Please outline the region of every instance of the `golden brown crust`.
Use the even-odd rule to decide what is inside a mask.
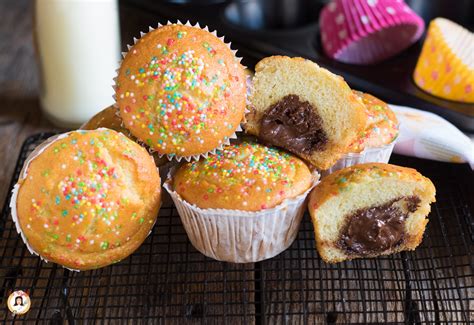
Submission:
[[[155,222],[159,208],[161,191],[159,174],[153,160],[146,150],[123,135],[111,130],[101,129],[92,131],[73,131],[57,139],[36,157],[30,157],[25,177],[19,180],[19,190],[16,205],[19,225],[30,247],[45,259],[73,269],[84,270],[102,267],[125,258],[141,245]]]
[[[120,132],[135,142],[138,140],[127,129],[122,126],[122,121],[118,114],[119,114],[119,109],[114,106],[110,106],[95,115],[88,121],[83,125],[82,125],[80,129],[85,130],[93,130],[101,128],[107,128],[115,131]],[[154,152],[152,155],[155,161],[155,165],[159,167],[165,165],[169,160],[164,156],[160,157],[158,153]]]
[[[362,151],[366,148],[374,148],[383,146],[392,143],[398,135],[398,121],[395,114],[386,103],[372,95],[358,91],[353,91],[357,97],[361,99],[365,107],[366,121],[366,127],[358,133],[356,140],[354,140],[347,151],[357,153]]]
[[[334,245],[330,243],[323,242],[318,214],[318,209],[331,198],[344,192],[354,184],[368,184],[372,181],[380,178],[402,180],[417,182],[423,191],[421,199],[423,203],[428,205],[427,209],[424,213],[429,214],[429,204],[435,201],[435,188],[432,182],[414,169],[389,164],[377,163],[369,163],[349,167],[335,172],[323,179],[310,193],[308,206],[310,215],[313,223],[316,241],[316,245],[318,252],[324,261],[328,263],[335,263],[356,258],[359,256],[341,255],[338,257],[328,256],[328,248]],[[413,250],[421,243],[428,219],[424,218],[417,225],[415,230],[410,233],[407,233],[403,245],[382,253],[370,254],[364,257],[370,258],[382,255],[387,255],[406,250]]]
[[[398,166],[396,165],[380,163],[366,163],[345,168],[337,171],[325,177],[313,190],[311,194],[309,203],[310,211],[316,209],[333,196],[338,195],[340,191],[354,183],[360,183],[370,181],[370,179],[382,177],[393,178],[404,180],[413,180],[422,182],[433,192],[435,191],[434,186],[430,180],[422,175],[416,170],[412,168]]]
[[[130,137],[130,133],[127,129],[122,126],[122,121],[118,115],[119,109],[112,105],[106,108],[99,112],[95,115],[88,121],[82,125],[80,129],[85,130],[94,130],[100,128],[107,128],[115,131],[120,132],[129,137]]]
[[[316,100],[309,100],[316,110],[316,114],[322,119],[323,128],[328,138],[328,142],[323,150],[316,151],[311,154],[307,154],[295,151],[290,148],[284,148],[304,159],[317,168],[323,170],[327,169],[333,165],[343,154],[347,153],[348,147],[356,138],[356,137],[365,127],[367,118],[364,112],[364,107],[361,101],[351,90],[342,77],[334,74],[311,61],[303,58],[282,56],[277,55],[265,58],[258,62],[255,69],[256,72],[254,81],[259,79],[259,74],[272,74],[275,70],[287,65],[290,65],[300,71],[294,71],[289,78],[296,84],[300,83],[303,76],[308,80],[318,81],[318,85],[305,85],[314,88],[313,94],[324,91],[324,87],[332,93],[337,93],[337,95],[326,95],[325,98],[337,98],[336,102],[343,102],[344,107],[349,107],[347,114],[344,118],[350,120],[350,123],[334,122],[334,117],[327,118],[335,112],[332,106],[330,112],[322,112],[316,103]],[[267,107],[261,108],[256,108],[254,104],[256,97],[259,97],[266,92],[273,91],[270,89],[258,89],[254,82],[253,92],[249,99],[252,103],[246,118],[247,122],[244,126],[247,133],[254,135],[258,137],[260,134],[260,125],[263,114]],[[277,98],[273,97],[275,101],[288,94],[278,94]],[[334,129],[337,129],[338,135],[337,139],[334,137]],[[294,95],[300,96],[300,92],[295,92]]]
[[[176,173],[173,180],[173,186],[175,190],[184,200],[201,208],[215,208],[251,211],[258,211],[276,206],[286,199],[295,197],[305,192],[312,185],[312,175],[305,163],[292,155],[277,149],[250,142],[244,142],[227,146],[215,155],[204,158],[196,162],[187,163],[181,166]]]
[[[244,69],[227,45],[214,35],[199,28],[173,24],[161,27],[146,34],[129,50],[119,70],[116,93],[117,102],[120,108],[120,115],[125,125],[136,137],[161,154],[184,156],[199,155],[210,151],[221,145],[233,134],[243,119],[246,102],[246,79]]]

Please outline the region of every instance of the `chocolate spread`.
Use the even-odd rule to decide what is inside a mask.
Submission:
[[[323,149],[328,140],[326,135],[322,128],[322,123],[321,119],[315,112],[311,104],[306,101],[301,101],[297,95],[287,95],[266,110],[261,120],[260,138],[268,144],[279,146],[296,153],[301,153],[310,154],[315,151],[319,151]]]
[[[359,210],[350,216],[347,223],[343,228],[338,245],[341,248],[345,249],[348,253],[362,256],[374,253],[378,253],[397,246],[403,242],[405,233],[404,228],[405,221],[409,213],[416,211],[421,200],[416,196],[409,196],[407,197],[399,198],[383,205]],[[401,210],[400,206],[394,206],[394,203],[401,200],[405,200],[405,209]]]

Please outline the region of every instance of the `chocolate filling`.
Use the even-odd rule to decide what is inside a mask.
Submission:
[[[347,218],[348,222],[343,228],[341,232],[340,239],[337,244],[340,248],[345,249],[349,254],[363,256],[384,251],[398,246],[403,242],[405,234],[404,227],[405,221],[409,213],[415,212],[421,201],[418,196],[408,196],[393,200],[383,205],[364,209],[360,209]],[[394,205],[399,201],[401,204]]]
[[[282,147],[292,152],[308,154],[324,149],[328,139],[322,128],[322,120],[315,112],[312,105],[306,101],[301,101],[297,95],[287,95],[271,106],[265,111],[261,121],[260,137],[265,143]]]

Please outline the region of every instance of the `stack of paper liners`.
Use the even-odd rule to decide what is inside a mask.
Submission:
[[[429,93],[442,98],[461,102],[474,103],[474,34],[453,22],[443,18],[437,18],[430,23],[426,39],[414,73],[414,80],[419,87]]]

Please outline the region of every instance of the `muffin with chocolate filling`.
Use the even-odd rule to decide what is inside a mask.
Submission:
[[[250,112],[247,117],[246,131],[259,137],[264,143],[281,147],[305,159],[318,168],[323,170],[329,168],[343,155],[358,133],[365,125],[365,117],[361,101],[353,93],[342,77],[335,75],[311,61],[301,58],[292,58],[281,56],[273,56],[261,60],[257,65],[250,98]]]
[[[373,162],[386,163],[388,162],[392,153],[398,133],[398,121],[395,114],[385,102],[369,94],[358,91],[353,91],[355,95],[361,99],[364,105],[364,110],[366,117],[366,126],[358,134],[356,138],[349,146],[346,153],[332,166],[327,170],[323,172],[323,176],[340,169],[358,164]]]
[[[413,169],[387,164],[371,163],[354,166],[337,171],[323,179],[310,195],[309,209],[314,227],[317,249],[323,260],[330,263],[334,263],[357,258],[375,257],[381,255],[386,255],[407,250],[413,250],[420,244],[428,220],[426,216],[430,213],[430,204],[435,201],[435,188],[431,181]]]

